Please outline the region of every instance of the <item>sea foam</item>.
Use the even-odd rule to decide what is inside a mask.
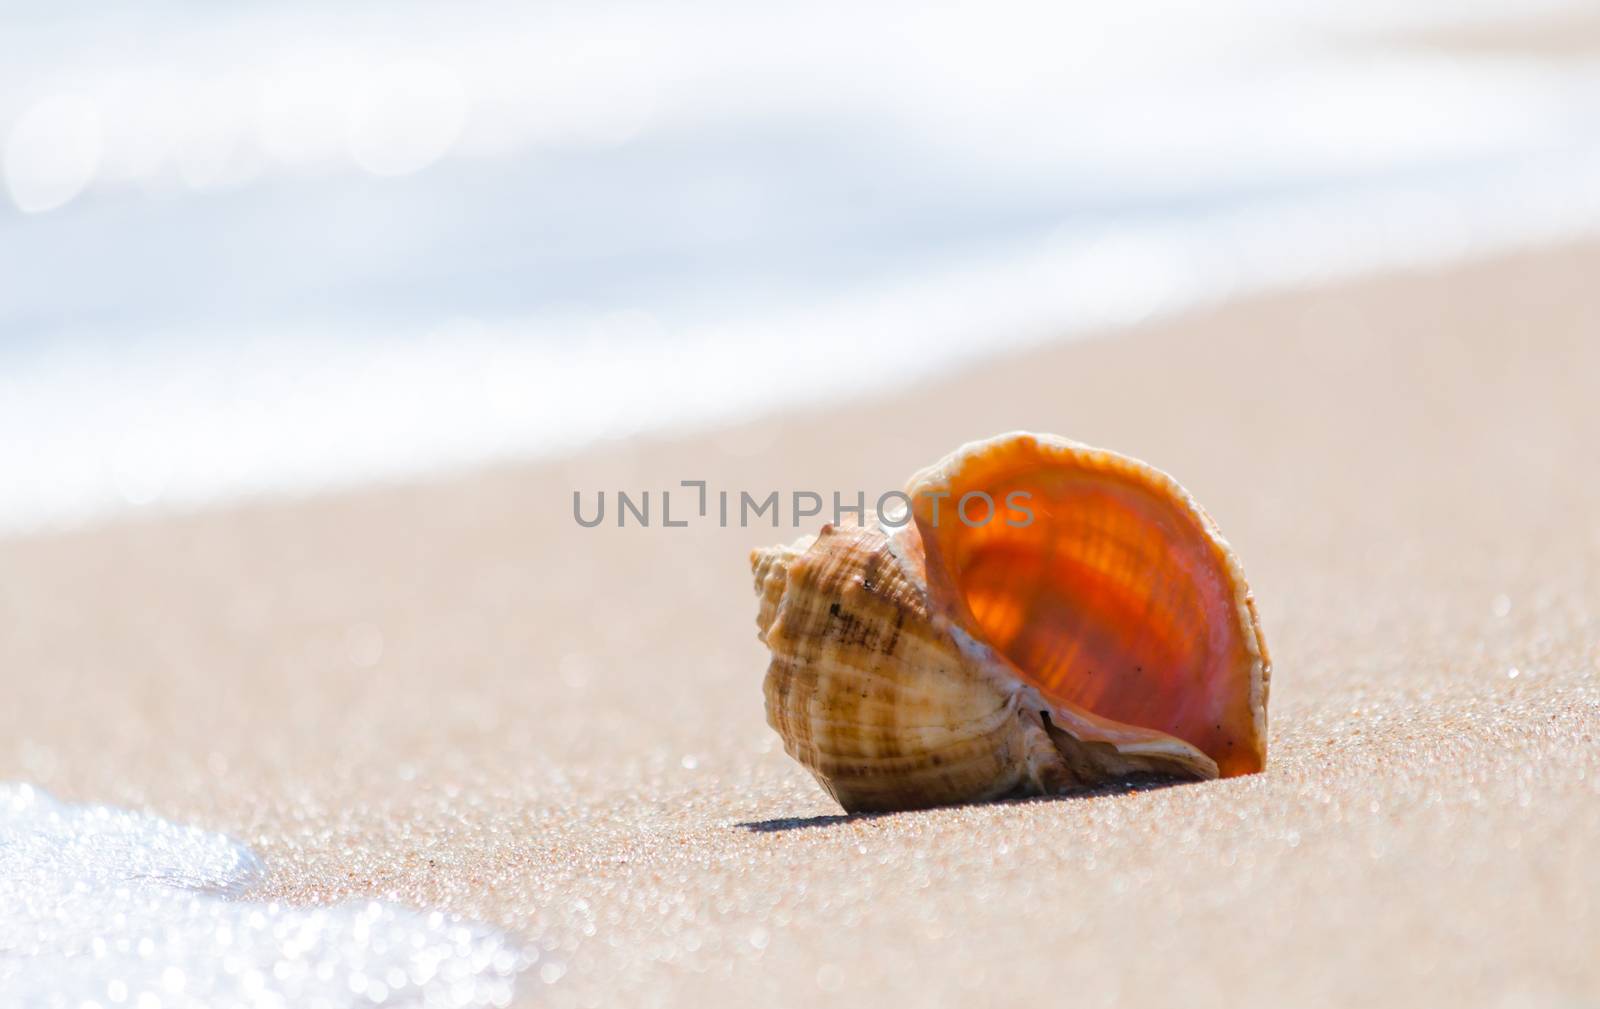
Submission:
[[[417,911],[378,901],[324,907],[295,907],[240,898],[263,875],[263,864],[248,848],[224,835],[107,805],[67,805],[26,784],[0,786],[0,1003],[38,1009],[128,1006],[137,1009],[252,1007],[338,1008],[358,1006],[502,1006],[510,1003],[518,975],[542,957],[497,929],[439,912]]]

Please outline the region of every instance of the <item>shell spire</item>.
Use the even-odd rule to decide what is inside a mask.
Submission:
[[[898,529],[830,526],[791,545],[752,551],[760,637],[772,654],[764,685],[768,720],[793,756],[849,811],[904,809],[1030,794],[1054,794],[1143,773],[1204,780],[1263,769],[1269,664],[1242,569],[1208,517],[1171,478],[1135,460],[1061,439],[1019,433],[971,444],[913,477],[907,487],[912,521]]]

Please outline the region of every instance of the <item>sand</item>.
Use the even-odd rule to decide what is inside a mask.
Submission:
[[[1586,245],[1272,296],[985,364],[947,381],[699,436],[611,443],[569,460],[299,501],[263,502],[0,542],[0,780],[28,780],[65,798],[119,803],[229,832],[255,847],[272,868],[257,896],[300,903],[379,897],[466,913],[507,927],[566,966],[524,979],[520,1001],[533,1005],[1596,1005],[1600,989],[1600,339],[1600,246]],[[1058,432],[1143,457],[1184,480],[1233,541],[1251,577],[1274,658],[1270,769],[1260,776],[1139,791],[872,817],[843,817],[764,724],[746,551],[794,530],[577,527],[571,492],[657,489],[706,478],[714,489],[883,491],[962,441],[1016,427]]]

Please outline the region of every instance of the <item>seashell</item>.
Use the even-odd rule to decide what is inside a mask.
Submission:
[[[1142,774],[1202,780],[1251,773],[1264,769],[1270,663],[1245,573],[1209,517],[1173,478],[1137,460],[1053,436],[1013,433],[965,446],[909,480],[910,516],[899,526],[829,526],[792,544],[752,552],[760,637],[772,654],[764,685],[767,717],[788,750],[849,812],[908,809],[1013,796],[1057,794]]]

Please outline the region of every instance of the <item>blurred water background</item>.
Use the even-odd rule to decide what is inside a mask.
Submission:
[[[1563,10],[1557,3],[1210,2],[911,4],[353,3],[63,3],[5,6],[0,55],[0,528],[52,525],[126,511],[385,479],[548,453],[642,430],[667,431],[911,381],[979,357],[1256,291],[1585,234],[1600,222],[1600,65],[1488,45],[1465,53],[1429,44],[1440,25],[1464,25],[1493,40],[1499,19]]]

